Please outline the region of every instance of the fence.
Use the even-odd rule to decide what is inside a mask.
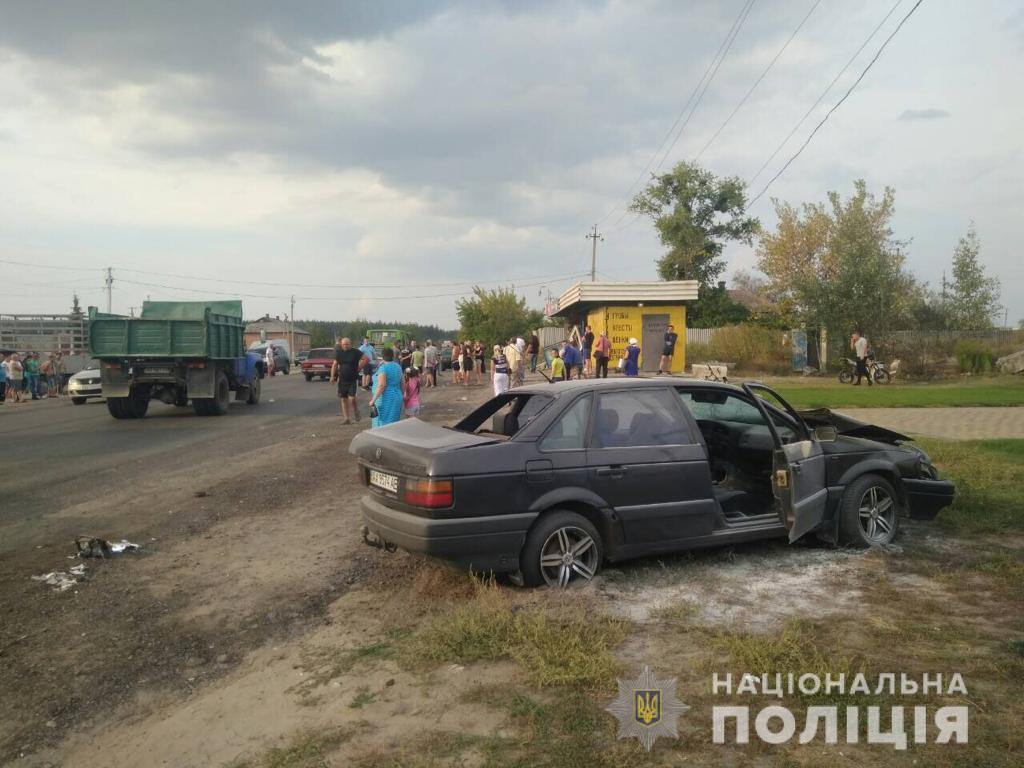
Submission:
[[[710,344],[718,331],[722,330],[719,328],[686,328],[686,344]]]

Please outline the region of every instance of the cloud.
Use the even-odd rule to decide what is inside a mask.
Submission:
[[[927,108],[923,109],[908,109],[903,111],[897,119],[905,121],[926,120],[942,119],[950,116],[950,112],[946,110],[934,108]]]
[[[650,223],[625,214],[630,188],[683,107],[736,16],[740,3],[600,0],[305,0],[287,5],[271,0],[139,2],[53,0],[44,11],[32,3],[6,3],[0,33],[0,253],[13,260],[28,252],[40,261],[124,265],[221,277],[290,273],[300,263],[305,282],[339,283],[480,281],[576,271],[590,266],[586,231],[596,222],[607,237],[598,250],[598,270],[622,279],[651,279],[661,247]],[[989,251],[1011,264],[1018,199],[1002,191],[1020,189],[1024,175],[1015,125],[1024,119],[1022,103],[1004,100],[1023,65],[1018,29],[1003,23],[1006,12],[962,6],[939,18],[917,13],[850,99],[755,208],[770,228],[770,197],[810,202],[863,176],[873,188],[895,185],[901,210],[921,211],[914,226],[966,211],[977,218]],[[750,178],[884,14],[889,4],[822,4],[752,96],[701,159],[714,173]],[[719,72],[666,160],[666,166],[699,152],[806,13],[810,0],[756,5]],[[906,103],[943,104],[958,115],[926,138],[920,131],[892,131],[885,114],[911,121],[949,116],[939,109],[905,110]],[[1001,191],[956,181],[933,170],[937,152],[969,180],[998,161]],[[453,323],[452,300],[410,302],[407,318]],[[0,301],[6,311],[36,310],[30,295],[4,295],[0,266]],[[756,185],[769,179],[814,123],[809,120]],[[366,305],[322,302],[318,316],[340,316]],[[815,121],[856,75],[851,70],[814,115]],[[729,246],[728,258],[746,264],[748,250]],[[985,35],[989,43],[980,51],[964,43]],[[922,243],[920,231],[899,232]],[[393,314],[388,304],[370,314]]]

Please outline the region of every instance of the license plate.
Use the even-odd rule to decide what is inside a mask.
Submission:
[[[144,369],[145,373],[150,374],[154,374],[163,375],[172,373],[170,368],[164,368],[151,367]]]
[[[371,470],[369,476],[369,484],[391,493],[397,494],[398,488],[398,476],[387,474],[375,470]]]
[[[325,369],[326,367],[327,366],[323,365],[317,364],[319,365],[314,365],[313,368],[318,369]]]

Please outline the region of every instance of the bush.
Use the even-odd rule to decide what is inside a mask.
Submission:
[[[792,351],[783,333],[777,330],[749,324],[722,327],[717,329],[710,344],[688,343],[686,350],[687,363],[724,362],[745,371],[775,374],[784,374],[790,372],[792,367]]]
[[[996,356],[988,345],[976,340],[965,339],[957,342],[954,348],[954,355],[956,358],[961,373],[982,374],[993,372]]]

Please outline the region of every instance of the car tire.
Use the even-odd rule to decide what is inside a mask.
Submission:
[[[577,582],[590,581],[599,571],[604,558],[603,545],[597,529],[582,515],[564,510],[554,510],[541,516],[528,533],[520,558],[520,567],[524,586],[535,587],[545,585],[562,588]]]
[[[84,397],[72,397],[71,402],[75,405],[82,405],[86,403],[87,399]]]
[[[859,547],[883,546],[892,542],[896,536],[900,514],[899,500],[896,491],[888,480],[878,474],[866,474],[854,480],[845,490],[839,504],[839,531],[841,543]]]
[[[248,395],[246,401],[247,405],[255,405],[259,403],[261,391],[261,383],[258,376],[254,376],[248,388]]]
[[[305,380],[309,383],[311,383],[314,377],[310,374],[305,374]]]
[[[848,371],[842,371],[838,376],[839,382],[843,384],[850,384],[853,380],[853,374]]]

